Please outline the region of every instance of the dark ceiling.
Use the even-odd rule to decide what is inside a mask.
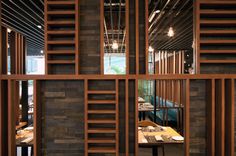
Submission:
[[[166,50],[170,49],[175,50],[181,49],[182,50],[188,50],[192,48],[193,36],[193,0],[150,0],[149,3],[149,18],[150,18],[153,12],[157,10],[160,10],[160,12],[156,14],[151,22],[149,22],[149,45],[150,45],[156,50]],[[174,37],[170,37],[166,35],[169,29],[169,27],[173,27],[175,33]]]
[[[44,49],[44,4],[43,0],[16,0],[18,1],[12,0],[1,0],[2,6],[2,24],[6,26],[21,33],[27,37],[28,51],[28,55],[41,55],[40,51]]]
[[[193,37],[193,4],[192,0],[149,0],[149,14],[151,15],[152,11],[158,10],[162,11],[160,13],[156,14],[152,21],[149,24],[149,41],[150,45],[156,49],[191,49]],[[1,0],[2,6],[2,23],[7,26],[21,33],[27,37],[28,49],[28,55],[41,55],[40,51],[44,49],[44,4],[43,0],[19,0],[15,1],[11,0]],[[170,25],[174,28],[175,36],[171,38],[167,36],[167,32]],[[122,33],[124,23],[120,22],[120,35],[119,40],[122,41],[124,33]],[[107,6],[110,1],[107,0]],[[110,7],[107,7],[107,8],[109,12]],[[120,12],[115,10],[112,12]],[[115,34],[115,26],[113,32]],[[123,12],[123,8],[120,10]],[[117,14],[113,16],[120,15],[116,13]]]

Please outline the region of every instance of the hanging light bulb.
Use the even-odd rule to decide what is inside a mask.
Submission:
[[[112,48],[113,50],[117,50],[118,48],[118,43],[115,39],[112,44]]]
[[[151,47],[153,46],[149,46],[149,47],[148,51],[151,52],[153,52],[155,50]]]
[[[7,27],[7,32],[10,33],[11,33],[12,30],[8,28]]]
[[[173,37],[174,36],[174,32],[173,27],[170,27],[167,35],[170,37]]]

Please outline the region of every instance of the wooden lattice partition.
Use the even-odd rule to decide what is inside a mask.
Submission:
[[[79,46],[79,6],[79,0],[70,0],[66,1],[56,0],[45,0],[45,44],[46,74],[79,74],[79,50],[78,52]]]
[[[232,0],[226,0],[222,1],[218,0],[196,0],[196,40],[197,62],[197,73],[236,73],[234,69],[236,62],[236,41],[235,37],[236,33],[236,1]]]

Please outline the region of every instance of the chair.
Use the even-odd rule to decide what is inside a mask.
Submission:
[[[140,127],[144,127],[151,126],[155,127],[159,126],[159,125],[151,121],[145,120],[140,121],[138,124]]]
[[[139,122],[138,125],[140,127],[144,127],[151,126],[155,127],[159,126],[159,125],[151,121],[145,120],[143,120]],[[161,148],[162,150],[162,155],[165,156],[165,154],[164,145],[158,145],[157,148],[153,148],[153,150],[157,150],[158,153],[158,148]],[[155,153],[155,151],[151,151],[154,153]]]

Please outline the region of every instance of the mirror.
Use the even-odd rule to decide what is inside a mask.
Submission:
[[[126,5],[125,0],[104,0],[104,53],[104,74],[111,74],[115,75],[126,74],[126,48],[125,44],[126,36],[126,25],[125,21],[126,13]]]

